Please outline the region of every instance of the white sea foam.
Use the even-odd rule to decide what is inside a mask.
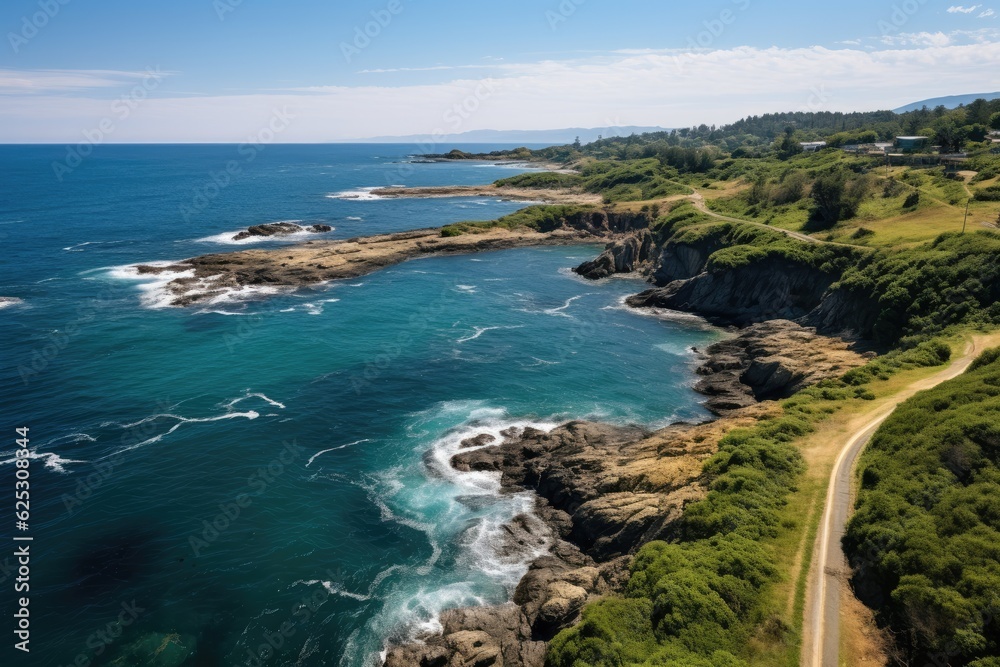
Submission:
[[[116,241],[93,241],[83,242],[78,244],[63,248],[64,251],[71,252],[84,252],[83,248],[92,245],[114,245],[128,242],[124,240],[118,240]]]
[[[346,217],[346,220],[353,221],[363,221],[364,219],[363,217],[357,216],[350,216]]]
[[[567,314],[565,311],[570,308],[573,302],[588,295],[586,294],[572,297],[566,300],[562,306],[544,310],[543,312],[548,315],[567,317],[572,319],[572,316]]]
[[[474,327],[474,333],[468,336],[456,340],[456,343],[460,344],[466,342],[477,339],[485,333],[489,331],[511,329],[517,329],[524,328],[523,324],[513,326],[504,326],[482,327]]]
[[[259,392],[251,392],[248,388],[245,395],[232,400],[224,404],[224,408],[232,408],[239,403],[252,398],[256,398],[265,402],[274,407],[281,409],[285,409],[286,405],[270,398],[264,394]]]
[[[287,234],[268,236],[251,236],[238,240],[234,238],[247,229],[243,229],[214,235],[197,239],[195,242],[228,245],[250,245],[259,243],[280,241],[297,242],[313,238],[326,233],[311,231],[306,225],[301,230]],[[289,223],[302,226],[303,220],[282,220],[263,224],[272,224]]]
[[[0,452],[0,457],[7,457],[0,461],[0,465],[14,464],[18,458],[25,458],[33,460],[43,460],[45,467],[58,473],[67,474],[67,470],[63,467],[67,464],[86,463],[86,461],[69,459],[62,458],[59,454],[52,452],[39,452],[36,450],[28,450],[28,454],[18,457],[16,451],[12,451]]]
[[[122,429],[131,429],[146,423],[161,420],[171,419],[177,421],[168,430],[117,450],[113,453],[97,459],[99,461],[118,456],[127,452],[134,450],[159,442],[164,438],[172,434],[185,424],[202,423],[207,423],[231,419],[241,418],[251,420],[257,419],[260,415],[257,411],[250,410],[245,412],[228,412],[218,416],[202,418],[187,418],[182,416],[170,414],[158,414],[150,416],[133,423],[121,425]]]
[[[341,450],[367,442],[372,441],[369,439],[364,439],[320,451],[310,457],[306,464],[306,468],[310,466],[314,460],[323,454]]]
[[[22,299],[15,297],[0,297],[0,309],[8,308],[24,304],[24,302]]]
[[[326,197],[332,199],[361,201],[371,201],[384,199],[383,197],[373,194],[374,190],[381,189],[377,186],[372,187],[363,187],[335,193],[328,194]]]

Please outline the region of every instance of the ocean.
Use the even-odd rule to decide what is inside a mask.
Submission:
[[[693,352],[719,336],[698,320],[655,317],[624,308],[623,298],[644,288],[630,277],[588,283],[568,269],[600,252],[600,246],[551,247],[415,260],[360,278],[276,294],[242,293],[189,309],[166,308],[155,276],[138,277],[128,266],[250,247],[275,247],[307,238],[234,242],[231,236],[250,225],[281,221],[331,225],[334,231],[308,238],[343,238],[499,217],[525,205],[486,199],[379,200],[367,194],[374,186],[481,184],[528,170],[522,165],[412,162],[413,145],[269,145],[250,151],[227,145],[98,146],[66,173],[65,146],[0,146],[0,296],[20,299],[0,304],[2,438],[0,448],[0,537],[0,602],[11,644],[18,572],[12,535],[30,536],[30,656],[3,646],[3,665],[337,665],[365,667],[376,663],[386,644],[433,629],[443,608],[506,601],[531,555],[511,559],[497,550],[502,524],[533,506],[530,494],[501,495],[495,475],[455,472],[447,463],[464,438],[520,425],[548,428],[577,417],[653,427],[708,417],[693,389]],[[18,427],[29,432],[30,518],[27,531],[15,529]]]

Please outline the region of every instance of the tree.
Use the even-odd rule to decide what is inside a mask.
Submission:
[[[579,136],[576,136],[575,140],[573,144],[573,147],[578,150],[582,147],[581,141]]]
[[[795,141],[794,134],[794,128],[790,127],[787,126],[782,137],[776,144],[778,155],[780,159],[787,159],[803,151],[802,147]]]
[[[990,118],[989,124],[991,129],[1000,131],[1000,112],[992,114]]]

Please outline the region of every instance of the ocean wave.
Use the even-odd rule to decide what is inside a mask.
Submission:
[[[337,298],[331,298],[316,302],[310,302],[304,303],[299,306],[295,306],[279,310],[278,312],[287,313],[297,312],[301,310],[305,311],[308,315],[317,316],[323,314],[324,310],[324,304],[331,303],[335,303],[341,300]]]
[[[61,249],[68,252],[84,252],[83,248],[92,245],[113,245],[127,243],[127,240],[115,240],[113,241],[90,241],[81,243],[67,247]]]
[[[25,458],[33,460],[44,460],[45,467],[55,472],[62,474],[67,474],[67,470],[63,467],[67,464],[86,463],[87,461],[68,459],[62,458],[59,454],[52,452],[38,452],[36,448],[35,450],[28,450],[28,454],[17,457],[17,451],[10,451],[0,452],[0,457],[7,457],[0,461],[0,465],[13,465],[18,458]]]
[[[246,231],[246,228],[196,239],[195,242],[225,245],[250,245],[268,242],[297,242],[310,239],[326,232],[317,232],[309,230],[307,225],[303,225],[304,220],[281,220],[261,224],[273,224],[290,223],[304,227],[299,231],[287,234],[282,234],[270,236],[251,236],[238,240],[234,238],[239,234]]]
[[[362,187],[340,192],[327,194],[325,198],[342,200],[365,201],[371,201],[385,199],[372,193],[374,190],[381,189],[381,186],[374,186],[372,187]]]
[[[22,299],[15,297],[0,297],[0,309],[8,308],[24,304],[25,303]]]
[[[710,324],[704,317],[690,313],[662,308],[633,308],[626,303],[628,296],[621,296],[615,305],[603,306],[602,310],[615,310],[628,312],[632,314],[667,321],[683,322],[688,325],[697,325],[701,329],[717,331],[717,327]]]

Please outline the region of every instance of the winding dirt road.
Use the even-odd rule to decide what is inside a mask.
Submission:
[[[877,430],[899,405],[921,391],[932,388],[964,373],[980,351],[1000,341],[1000,334],[973,336],[963,355],[952,360],[947,368],[925,379],[915,382],[892,398],[888,404],[880,405],[848,439],[835,462],[829,481],[824,510],[814,551],[814,557],[809,573],[803,633],[803,651],[801,664],[805,667],[839,667],[841,594],[851,574],[841,542],[852,509],[854,468],[861,453]]]

